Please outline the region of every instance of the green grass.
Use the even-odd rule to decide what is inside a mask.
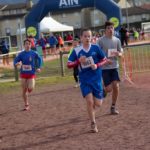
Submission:
[[[37,73],[37,78],[44,77],[57,76],[61,76],[61,72],[60,61],[59,59],[57,59],[53,60],[44,62],[44,64],[42,68],[42,71],[39,73]],[[0,79],[12,79],[12,78],[14,79],[15,77],[14,68],[0,68]],[[64,57],[64,62],[65,70],[64,68],[65,74],[66,75],[72,75],[72,69],[69,69],[66,67],[67,59],[68,58]]]
[[[57,59],[53,60],[44,62],[44,65],[43,65],[41,73],[39,73],[38,72],[37,77],[41,77],[54,76],[61,76],[61,72],[60,59]],[[68,69],[66,65],[67,61],[67,59],[68,58],[64,57],[64,67],[65,67],[64,69],[65,75],[72,75],[72,69]]]
[[[14,52],[18,51],[18,48],[16,47],[11,47],[10,52]]]
[[[73,82],[73,77],[71,76],[59,77],[61,76],[52,76],[54,77],[40,78],[36,79],[36,87],[41,87],[47,85],[62,84],[68,84]],[[0,94],[4,94],[10,92],[10,91],[13,92],[18,90],[21,91],[20,86],[21,86],[19,80],[18,82],[14,82],[14,81],[12,82],[5,82],[0,84]]]
[[[146,46],[141,46],[129,48],[128,50],[125,50],[125,54],[128,58],[128,52],[130,52],[130,54],[132,61],[132,71],[134,72],[145,71],[146,70],[150,71],[150,60],[149,62],[150,56],[150,45],[144,45]],[[37,78],[48,77],[61,77],[61,72],[60,59],[57,59],[53,60],[44,62],[44,66],[43,67],[41,73],[37,73]],[[0,80],[3,79],[14,79],[14,69],[12,68],[13,69],[4,68],[0,68]],[[68,69],[66,66],[67,61],[67,57],[65,55],[64,57],[64,63],[65,69],[64,67],[65,76],[71,76],[73,71],[71,70],[73,69]],[[127,59],[127,72],[129,67],[129,72],[131,69],[130,60]],[[120,72],[122,72],[122,65],[120,65]]]

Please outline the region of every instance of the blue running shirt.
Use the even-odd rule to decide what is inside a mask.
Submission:
[[[84,49],[82,45],[77,47],[73,49],[73,51],[70,55],[68,59],[68,62],[73,62],[77,60],[82,56],[86,56],[87,60],[85,64],[80,64],[78,65],[79,73],[79,78],[81,83],[90,83],[94,81],[98,81],[98,83],[101,79],[101,68],[99,67],[95,70],[93,70],[90,66],[91,63],[97,64],[98,63],[103,59],[105,58],[105,54],[103,52],[97,45],[92,44],[89,46],[89,50],[84,50]]]
[[[28,74],[32,75],[35,74],[36,68],[36,67],[39,68],[41,67],[41,61],[42,63],[40,56],[34,51],[33,50],[27,51],[23,50],[25,51],[23,51],[20,53],[19,54],[15,59],[14,61],[14,65],[19,62],[21,61],[22,63],[20,73],[23,74]],[[36,60],[38,61],[36,64]],[[37,63],[37,67],[36,65]]]

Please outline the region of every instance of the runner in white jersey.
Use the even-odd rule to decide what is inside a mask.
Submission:
[[[122,56],[123,50],[122,52],[121,44],[120,40],[116,37],[114,35],[114,25],[112,22],[108,22],[108,20],[105,24],[105,35],[98,40],[97,42],[99,46],[103,49],[107,57],[108,58],[112,60],[112,64],[102,66],[102,75],[105,88],[106,93],[107,92],[111,92],[112,90],[112,103],[110,111],[111,111],[111,114],[119,114],[119,113],[115,106],[118,98],[119,90],[119,82],[120,80],[118,71],[119,65],[118,61],[118,57]]]

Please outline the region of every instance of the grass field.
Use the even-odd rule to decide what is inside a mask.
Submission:
[[[37,76],[38,78],[43,77],[57,76],[61,76],[61,70],[60,63],[60,59],[54,59],[56,60],[46,61],[44,62],[41,73],[38,73]],[[1,67],[0,70],[0,79],[6,79],[15,78],[14,75],[15,77],[14,68],[12,67],[8,67],[10,68],[6,67],[7,68]],[[65,75],[70,75],[72,74],[72,70],[67,69],[66,65],[67,59],[68,58],[64,57]]]
[[[127,49],[127,47],[124,52],[124,53],[126,65],[126,69],[131,75],[131,73],[144,72],[150,71],[150,60],[149,62],[150,56],[150,45],[144,45],[146,46],[141,46],[131,47]],[[42,72],[37,74],[38,79],[39,78],[44,77],[61,76],[61,70],[60,59],[58,58],[54,60],[51,60],[45,61],[42,69]],[[10,79],[15,78],[15,75],[13,67],[6,68],[2,67],[1,69],[0,67],[0,80],[3,79]],[[67,57],[64,57],[64,64],[65,68],[64,69],[65,75],[72,75],[72,69],[69,69],[66,67]],[[123,68],[121,63],[120,72],[122,72]]]

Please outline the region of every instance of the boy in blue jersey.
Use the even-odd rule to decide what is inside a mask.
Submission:
[[[91,30],[87,29],[85,29],[81,31],[81,46],[74,48],[73,52],[71,54],[68,59],[68,63],[67,64],[68,68],[72,68],[78,66],[79,73],[80,87],[83,96],[86,100],[87,104],[87,109],[88,113],[91,123],[91,128],[92,132],[98,132],[98,131],[95,118],[95,110],[96,106],[101,106],[103,97],[103,89],[101,81],[102,79],[101,69],[100,67],[105,64],[110,63],[111,63],[105,56],[102,50],[96,45],[91,44],[91,40],[92,36]]]
[[[20,76],[21,80],[22,90],[22,94],[25,105],[25,109],[23,110],[27,110],[29,109],[28,94],[34,89],[35,83],[35,73],[36,71],[39,72],[41,71],[41,62],[42,62],[40,57],[35,51],[31,50],[31,41],[27,39],[24,42],[24,46],[25,50],[20,53],[19,54],[15,59],[14,62],[14,66],[20,66],[20,61],[21,63]],[[37,66],[35,66],[35,61],[37,61]]]

